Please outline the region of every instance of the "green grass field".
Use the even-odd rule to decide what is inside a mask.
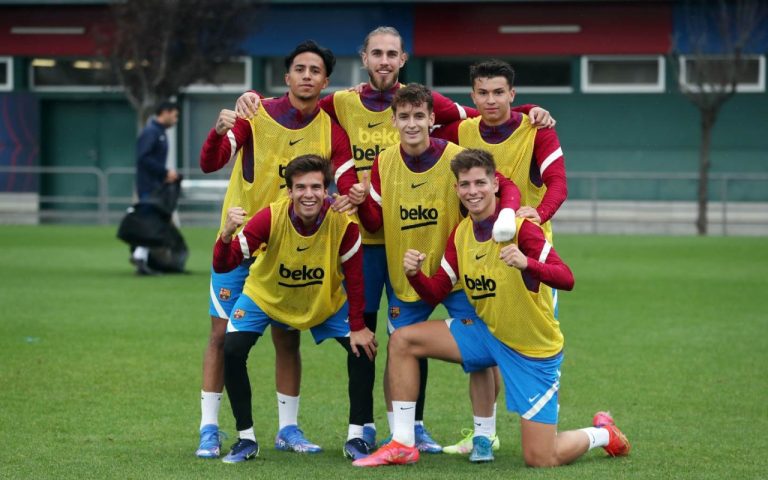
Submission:
[[[518,419],[500,407],[499,426],[502,448],[493,464],[471,466],[465,458],[442,455],[426,456],[415,466],[358,471],[341,456],[347,409],[344,355],[334,341],[317,347],[306,334],[303,338],[304,375],[300,420],[309,437],[327,448],[321,455],[307,456],[277,452],[271,447],[277,424],[271,340],[263,338],[252,351],[249,364],[254,390],[255,428],[263,450],[259,459],[238,466],[196,459],[201,361],[208,334],[207,297],[210,253],[214,232],[209,229],[185,229],[191,251],[190,274],[147,278],[136,277],[127,261],[127,247],[114,238],[114,227],[1,227],[0,232],[0,478],[303,478],[537,478],[580,479],[591,478],[766,478],[768,474],[768,393],[768,313],[768,242],[763,238],[711,238],[558,236],[558,250],[575,272],[576,290],[560,295],[560,321],[567,341],[560,398],[560,429],[586,427],[595,411],[609,408],[634,445],[630,458],[609,459],[600,448],[564,468],[539,470],[525,468],[520,453]],[[466,378],[458,366],[432,362],[426,421],[435,438],[446,443],[458,440],[458,430],[471,424]],[[378,376],[376,419],[380,434],[388,432]],[[227,400],[220,415],[224,431],[235,432]],[[383,344],[386,333],[380,321],[378,335]]]

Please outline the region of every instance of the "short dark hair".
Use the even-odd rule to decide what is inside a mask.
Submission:
[[[497,59],[493,59],[475,64],[470,67],[470,80],[472,88],[474,88],[476,78],[482,78],[505,77],[511,89],[514,85],[515,73],[513,67],[509,64],[503,61]]]
[[[397,90],[393,97],[391,106],[394,114],[396,111],[398,106],[408,105],[412,105],[416,107],[426,103],[428,111],[431,113],[433,110],[433,98],[430,90],[423,85],[416,83],[410,83],[404,87]]]
[[[326,76],[330,77],[333,71],[336,62],[336,58],[332,51],[319,45],[314,40],[307,40],[295,46],[294,50],[285,57],[285,64],[286,72],[290,71],[291,66],[296,56],[303,53],[308,52],[314,53],[321,57],[324,63]]]
[[[450,167],[457,180],[460,172],[468,171],[472,168],[477,167],[483,168],[488,176],[494,177],[496,170],[496,165],[492,154],[486,150],[476,149],[465,149],[460,152],[451,160]]]
[[[288,163],[285,170],[285,178],[288,189],[293,188],[293,177],[297,175],[313,172],[322,172],[324,179],[324,186],[328,189],[332,176],[331,165],[329,161],[317,155],[311,154],[306,154],[295,158]]]
[[[170,101],[163,101],[158,103],[154,110],[155,115],[159,115],[164,112],[167,111],[179,110],[178,104],[174,102]]]

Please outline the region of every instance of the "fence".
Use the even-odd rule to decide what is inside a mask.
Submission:
[[[694,233],[697,210],[694,185],[699,181],[697,173],[589,172],[568,172],[570,196],[555,218],[555,228],[561,232],[614,233],[660,233],[683,234]],[[95,194],[88,195],[27,193],[23,194],[0,193],[0,223],[35,223],[62,222],[116,224],[135,199],[128,192],[115,192],[115,184],[133,179],[134,168],[115,167],[104,170],[94,167],[38,167],[0,166],[0,175],[34,175],[40,179],[54,175],[60,182],[76,176],[91,176]],[[713,187],[708,210],[711,233],[726,235],[768,235],[768,174],[712,173],[709,184]],[[220,207],[228,181],[223,175],[184,180],[182,184],[183,194],[179,206],[181,224],[216,225],[220,217]],[[653,182],[661,186],[665,182],[677,182],[684,186],[666,191],[659,187],[655,199],[649,200],[629,187],[642,182]],[[760,186],[746,189],[743,185],[756,183]],[[737,190],[732,185],[742,185]]]

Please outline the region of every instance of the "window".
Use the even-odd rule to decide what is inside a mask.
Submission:
[[[569,93],[573,91],[571,78],[571,60],[567,58],[502,58],[515,69],[515,88],[517,92],[528,93]],[[469,69],[472,65],[487,58],[462,59],[450,58],[429,60],[427,66],[427,86],[443,93],[469,93],[471,89],[469,78]]]
[[[76,59],[58,58],[34,58],[30,64],[32,89],[38,91],[53,91],[92,92],[118,90],[122,88],[116,76],[111,70],[108,62],[94,58],[80,58]],[[214,84],[196,83],[189,86],[183,91],[193,93],[241,92],[251,88],[251,58],[239,58],[223,64],[214,73]]]
[[[343,57],[336,59],[336,63],[329,81],[328,92],[352,87],[368,80],[367,74],[364,69],[359,57]],[[267,88],[268,94],[273,95],[283,94],[289,90],[285,83],[285,72],[284,58],[269,58],[266,67]]]
[[[248,90],[252,88],[252,62],[250,57],[240,57],[227,62],[218,67],[214,73],[213,78],[213,83],[196,82],[183,90],[188,93],[226,93],[230,92],[239,93]]]
[[[663,56],[640,56],[636,57],[616,56],[583,56],[581,60],[581,87],[583,92],[588,93],[654,93],[663,92],[665,88],[665,65]]]
[[[11,91],[13,88],[13,59],[10,57],[0,57],[0,91]]]
[[[89,58],[72,59],[60,58],[33,58],[30,67],[30,76],[32,89],[40,91],[95,91],[114,90],[119,86],[117,80],[106,61]]]
[[[728,80],[734,73],[737,81],[736,92],[763,92],[765,88],[765,56],[748,55],[743,58],[744,62],[740,68],[734,72],[733,66],[729,60],[721,56],[709,56],[702,58],[684,56],[680,57],[680,72],[679,81],[682,87],[698,92],[700,82],[705,90],[711,89],[713,85],[727,85]]]

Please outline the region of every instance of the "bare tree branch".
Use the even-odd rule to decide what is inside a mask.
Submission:
[[[240,53],[239,48],[246,36],[256,31],[262,0],[230,0],[223,2],[215,0],[127,0],[111,4],[114,33],[104,42],[110,67],[124,89],[126,97],[137,113],[139,126],[144,123],[158,102],[178,94],[181,89],[200,80],[213,84],[216,68]]]
[[[747,71],[748,62],[744,55],[752,44],[766,34],[761,28],[768,14],[768,8],[759,0],[719,0],[715,8],[707,8],[712,2],[687,2],[685,23],[689,52],[681,52],[678,45],[681,38],[674,39],[670,60],[673,69],[679,78],[679,87],[682,94],[696,106],[700,113],[702,138],[699,159],[699,175],[697,229],[700,235],[707,235],[708,186],[712,132],[721,109],[738,91],[738,85]],[[685,62],[681,71],[680,62]]]

